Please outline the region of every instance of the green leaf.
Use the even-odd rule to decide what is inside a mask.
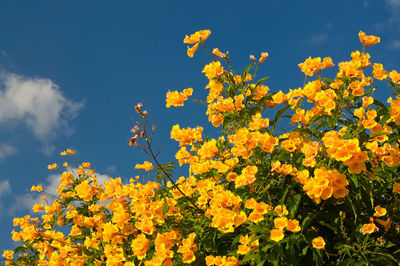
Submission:
[[[347,197],[346,195],[346,198],[351,206],[352,209],[355,217],[354,222],[354,224],[357,224],[357,215],[356,208],[354,204],[348,195]]]
[[[387,112],[388,112],[388,109],[387,108],[383,103],[376,99],[374,99],[374,104],[381,108]]]
[[[287,198],[286,205],[287,207],[290,211],[290,215],[293,217],[295,217],[296,213],[300,203],[302,195],[301,193],[296,193],[296,194],[289,196],[288,200]]]
[[[249,253],[245,255],[245,257],[240,261],[242,262],[246,262],[250,261],[254,259],[259,255],[253,252],[249,252]]]
[[[270,78],[271,77],[266,76],[268,77],[260,78],[262,79],[258,80],[255,86],[256,89],[261,83]]]
[[[245,73],[249,73],[249,72],[254,66],[254,64],[250,64],[244,71]]]
[[[332,80],[328,78],[321,78],[321,79],[329,84],[330,83],[332,83]]]
[[[277,111],[277,112],[274,119],[271,124],[271,125],[274,129],[277,122],[284,112],[290,108],[290,105],[286,105],[286,106]]]
[[[262,226],[258,224],[253,224],[255,225],[249,225],[251,226],[247,227],[251,232],[256,233],[265,233],[266,230],[265,227]]]
[[[265,245],[261,250],[265,252],[266,252],[270,249],[276,245],[276,243],[272,243]]]
[[[280,204],[282,204],[282,206],[285,202],[285,200],[288,194],[290,188],[291,187],[287,186],[285,191],[283,195],[280,200]]]
[[[292,133],[296,132],[305,134],[311,136],[313,135],[313,133],[310,129],[306,128],[298,128],[294,129],[290,132],[294,132]]]

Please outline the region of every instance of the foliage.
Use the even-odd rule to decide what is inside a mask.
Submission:
[[[359,34],[363,50],[352,52],[350,61],[338,63],[339,71],[333,79],[322,77],[323,69],[334,66],[331,58],[309,58],[299,66],[306,76],[304,86],[285,93],[281,91],[271,93],[264,83],[268,78],[256,79],[257,70],[269,54],[262,53],[260,59],[250,56],[252,63],[239,74],[235,74],[230,62],[230,55],[217,49],[209,52],[204,43],[211,33],[208,29],[185,37],[184,42],[194,46],[187,48],[190,58],[201,45],[214,60],[205,66],[203,71],[208,79],[209,94],[204,102],[192,98],[193,88],[167,93],[166,106],[183,106],[188,99],[207,105],[207,115],[213,126],[220,128],[220,136],[216,138],[204,137],[202,127],[184,128],[174,125],[170,137],[180,143],[176,158],[180,165],[189,164],[188,177],[174,178],[175,163],[160,164],[152,148],[155,126],[148,128],[147,113],[139,103],[135,108],[141,120],[132,130],[131,146],[137,146],[153,159],[156,166],[147,161],[135,168],[153,172],[157,182],[141,183],[138,176],[125,185],[117,178],[106,181],[103,186],[98,183],[95,172],[87,162],[73,169],[65,162],[66,170],[61,175],[57,198],[51,202],[43,195],[46,205],[37,204],[32,209],[43,214],[40,218],[25,217],[14,219],[14,226],[19,226],[21,230],[12,232],[13,240],[20,241],[17,249],[5,251],[3,255],[6,264],[39,265],[172,265],[190,264],[200,265],[397,265],[400,260],[400,219],[399,213],[400,191],[400,179],[398,174],[400,163],[400,75],[394,70],[389,73],[380,63],[371,64],[366,48],[379,42],[378,37]],[[386,105],[374,98],[374,80],[386,80],[393,94]],[[74,152],[68,149],[60,155],[72,156]],[[41,192],[42,188],[35,185],[32,190]],[[274,114],[270,121],[267,114]],[[372,64],[372,75],[368,74]],[[307,82],[308,76],[315,78]],[[48,168],[59,168],[54,164]]]

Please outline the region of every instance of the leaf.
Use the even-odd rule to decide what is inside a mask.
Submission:
[[[277,112],[274,119],[271,124],[271,125],[274,129],[277,122],[284,112],[290,108],[290,105],[286,105],[286,106],[279,110]]]
[[[374,104],[381,108],[387,112],[388,112],[388,109],[387,108],[383,103],[376,99],[374,99]]]
[[[309,248],[308,244],[305,248],[304,247],[301,253],[301,255],[305,255],[304,256],[306,255]]]
[[[254,64],[250,64],[244,71],[245,73],[249,73],[250,71],[254,66]]]
[[[352,201],[349,196],[346,196],[346,198],[350,204],[353,211],[355,217],[354,222],[354,224],[357,224],[357,214],[356,209]]]
[[[245,257],[240,261],[243,262],[247,262],[254,259],[259,255],[253,252],[249,252],[249,253],[245,255]]]
[[[321,78],[322,80],[328,83],[332,83],[332,80],[328,78]]]
[[[285,202],[285,200],[289,191],[289,187],[290,188],[288,185],[281,199],[280,200],[280,204],[282,204],[282,206]]]
[[[22,246],[20,246],[14,249],[14,253],[23,252],[27,251],[26,250],[26,248]]]
[[[270,249],[275,246],[276,243],[272,243],[265,245],[261,250],[265,252],[266,252]]]
[[[311,136],[313,135],[313,133],[310,129],[306,128],[298,128],[294,129],[290,132],[296,132],[305,134]]]
[[[271,77],[266,76],[268,77],[260,78],[262,79],[258,80],[255,86],[256,89],[261,83],[270,78]]]
[[[254,224],[256,225],[252,225],[248,227],[249,230],[254,233],[265,233],[265,227],[264,227],[260,225]]]
[[[297,193],[291,196],[287,199],[286,204],[287,207],[290,211],[291,216],[293,217],[295,216],[299,205],[301,200],[302,195],[301,193]]]

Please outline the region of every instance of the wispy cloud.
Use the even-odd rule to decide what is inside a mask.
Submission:
[[[386,5],[393,10],[399,10],[400,8],[400,0],[386,0]]]
[[[11,194],[12,189],[11,188],[10,184],[8,180],[0,180],[0,212],[3,213],[4,206],[3,201],[3,199],[6,195]]]
[[[8,180],[1,180],[0,183],[0,198],[2,198],[6,195],[11,193],[11,188],[10,184]]]
[[[13,155],[17,153],[17,149],[13,146],[9,144],[3,143],[4,144],[0,144],[0,160]]]
[[[310,42],[314,43],[315,44],[319,44],[324,42],[328,40],[329,38],[328,34],[326,33],[319,33],[321,34],[316,34],[311,36],[310,38]]]
[[[0,127],[10,123],[15,124],[23,124],[29,128],[37,138],[42,139],[54,136],[56,131],[60,129],[69,130],[68,121],[76,117],[79,111],[83,107],[83,103],[74,102],[65,96],[57,85],[52,80],[43,78],[32,78],[10,73],[2,73],[0,76],[0,87],[4,88],[0,90]]]
[[[391,50],[400,50],[400,40],[394,40],[389,44],[388,48]]]
[[[107,173],[111,173],[112,174],[116,172],[116,166],[114,165],[109,165],[105,170]]]

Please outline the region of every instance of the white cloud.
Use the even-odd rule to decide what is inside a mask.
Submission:
[[[386,0],[386,3],[388,7],[394,10],[400,9],[400,0]]]
[[[6,195],[11,193],[11,188],[10,184],[8,180],[1,180],[0,183],[0,199]]]
[[[12,190],[10,184],[8,180],[1,180],[0,183],[0,213],[3,213],[4,206],[2,198],[7,195],[11,193]]]
[[[317,44],[322,43],[328,40],[328,38],[329,38],[327,33],[320,33],[322,34],[318,34],[311,36],[310,41],[311,42]]]
[[[392,41],[389,45],[389,49],[394,50],[400,50],[400,40],[396,40]]]
[[[37,138],[44,139],[55,135],[56,130],[63,129],[68,131],[68,121],[76,117],[83,104],[71,101],[64,96],[57,85],[52,80],[43,78],[32,78],[10,73],[3,73],[0,77],[0,91],[0,124],[11,123],[17,124],[21,123],[26,125],[34,134]]]
[[[13,155],[17,153],[17,149],[11,145],[10,144],[2,143],[4,144],[0,144],[0,160]]]
[[[116,171],[116,166],[114,165],[110,165],[104,170],[108,173],[115,173]]]

